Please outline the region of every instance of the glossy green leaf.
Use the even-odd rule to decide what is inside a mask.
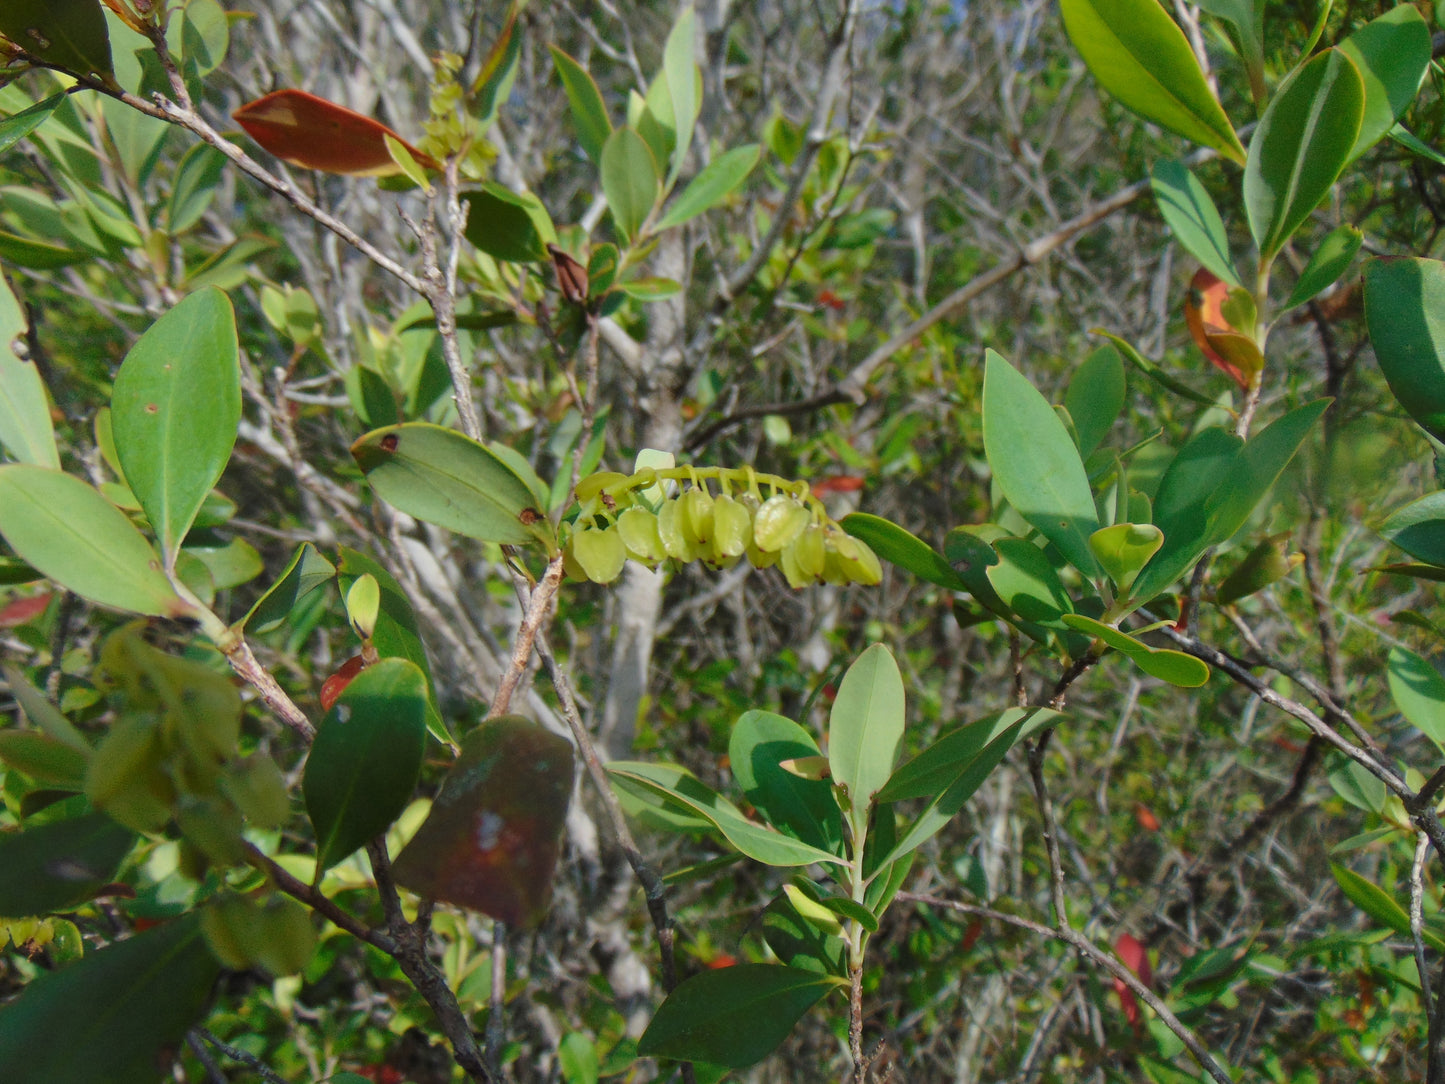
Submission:
[[[1218,545],[1228,540],[1242,528],[1255,508],[1273,486],[1330,404],[1331,400],[1319,399],[1290,411],[1250,438],[1238,452],[1226,484],[1215,491],[1206,502],[1209,523],[1208,546]]]
[[[8,283],[0,278],[0,446],[16,461],[59,470],[60,464],[45,387],[35,364],[17,357],[12,345],[26,333],[27,320]]]
[[[1445,166],[1445,156],[1437,150],[1424,142],[1397,122],[1390,130],[1388,134],[1393,141],[1415,154],[1437,165]]]
[[[224,173],[228,161],[222,153],[203,143],[196,143],[185,155],[178,166],[168,208],[167,225],[170,233],[177,234],[188,230],[198,222],[209,207]]]
[[[395,881],[425,897],[484,913],[515,928],[535,926],[546,913],[561,845],[561,834],[573,786],[573,753],[571,743],[524,718],[507,715],[486,720],[465,736],[459,757],[448,772],[426,820],[393,863]]]
[[[674,146],[671,166],[667,173],[667,184],[669,188],[675,183],[686,161],[696,120],[700,109],[698,72],[695,60],[696,22],[692,4],[686,4],[680,10],[664,46],[663,73],[672,107],[672,126],[674,134]]]
[[[1257,101],[1264,96],[1263,25],[1265,0],[1205,0],[1198,5],[1203,10],[1230,23],[1234,31],[1234,39],[1237,44],[1251,83],[1251,88]]]
[[[1200,687],[1208,681],[1210,674],[1208,666],[1199,659],[1185,653],[1168,649],[1154,649],[1124,632],[1098,621],[1076,614],[1071,614],[1064,617],[1064,623],[1075,630],[1096,638],[1127,657],[1148,675],[1179,687],[1188,688]]]
[[[222,474],[235,442],[241,413],[240,369],[234,312],[224,292],[210,288],[189,295],[158,320],[131,349],[116,376],[111,405],[114,444],[129,485],[155,531],[166,568],[173,567],[176,555],[202,504]]]
[[[47,120],[66,99],[67,95],[63,92],[58,92],[0,121],[0,153],[7,151],[22,139],[28,136]]]
[[[1337,863],[1331,863],[1331,870],[1344,895],[1369,917],[1380,925],[1406,938],[1412,937],[1409,915],[1392,895],[1357,873]],[[1445,940],[1427,927],[1422,930],[1423,940],[1434,952],[1445,952]]]
[[[1434,260],[1402,258],[1369,261],[1364,274],[1365,311],[1371,342],[1380,367],[1395,398],[1415,421],[1438,439],[1445,439],[1445,264]]]
[[[878,932],[878,918],[862,904],[858,903],[847,897],[834,896],[824,898],[818,901],[821,907],[843,918],[852,920],[870,933]]]
[[[805,970],[778,965],[744,964],[700,973],[680,983],[664,1001],[638,1043],[639,1054],[743,1069],[761,1060],[783,1042],[801,1017],[830,991],[841,986],[841,981]]]
[[[632,127],[622,127],[611,133],[602,151],[600,166],[603,190],[617,228],[629,240],[635,238],[655,205],[659,191],[659,171],[646,141]]]
[[[99,605],[153,616],[181,616],[190,612],[190,607],[177,596],[162,571],[154,550],[126,516],[94,489],[78,479],[55,470],[23,464],[0,467],[0,532],[17,555],[60,585]]]
[[[950,732],[895,771],[880,795],[880,801],[892,802],[913,798],[928,798],[924,809],[878,864],[880,868],[909,854],[944,827],[958,813],[1015,744],[1026,736],[1056,725],[1063,715],[1048,708],[1009,709]]]
[[[841,865],[844,861],[837,856],[787,835],[763,827],[748,821],[736,807],[689,776],[679,778],[675,770],[665,765],[653,765],[637,762],[615,761],[606,766],[615,783],[650,792],[701,817],[714,827],[738,850],[755,861],[778,867],[802,866],[817,863]]]
[[[1419,560],[1435,566],[1445,567],[1445,489],[1428,494],[1392,512],[1380,529],[1380,533],[1391,542]]]
[[[1422,15],[1410,4],[1400,4],[1380,15],[1339,43],[1338,49],[1353,61],[1363,81],[1364,101],[1361,127],[1349,157],[1357,157],[1387,134],[1418,94],[1431,60],[1432,50],[1431,32]]]
[[[579,142],[585,152],[594,163],[601,165],[603,149],[612,132],[605,105],[596,84],[586,70],[574,59],[554,46],[549,46],[568,99]]]
[[[780,766],[783,761],[820,755],[820,750],[809,732],[788,718],[769,712],[755,710],[744,713],[734,725],[729,744],[729,760],[734,778],[746,798],[769,824],[811,845],[835,853],[841,853],[843,836],[841,815],[828,780],[804,778]]]
[[[631,765],[644,773],[650,781],[645,786],[618,775],[612,776],[613,789],[626,815],[656,830],[669,832],[708,833],[714,830],[712,822],[688,806],[666,797],[674,791],[686,792],[705,804],[715,804],[726,801],[707,789],[690,771],[677,765],[653,763]]]
[[[411,799],[417,783],[426,742],[427,685],[425,676],[416,665],[401,659],[384,659],[358,673],[323,719],[308,757],[302,783],[307,809],[316,832],[318,870],[326,870],[382,832],[399,816]]]
[[[226,590],[251,581],[264,572],[264,563],[255,548],[239,537],[225,541],[209,530],[192,533],[182,555],[196,558],[209,572],[213,586],[217,591]],[[204,539],[198,539],[196,534],[205,534]]]
[[[1246,155],[1225,113],[1214,96],[1182,31],[1156,0],[1063,0],[1062,11],[1067,32],[1090,70],[1102,87],[1131,110],[1193,141],[1220,151],[1225,156],[1242,164]]]
[[[113,71],[107,26],[100,0],[6,0],[0,7],[0,33],[44,63],[74,74],[85,76],[95,75],[113,84]]]
[[[833,783],[845,790],[852,808],[845,811],[854,825],[854,838],[860,838],[875,796],[887,781],[899,753],[905,724],[905,695],[901,674],[891,652],[883,644],[875,644],[863,652],[846,671],[830,711],[828,733],[828,755]]]
[[[764,940],[783,965],[823,975],[847,976],[847,945],[840,937],[825,933],[798,912],[789,893],[782,893],[763,912],[761,923]]]
[[[1112,428],[1124,406],[1127,390],[1127,382],[1121,357],[1113,346],[1107,345],[1092,351],[1071,377],[1065,396],[1064,406],[1073,421],[1081,457],[1087,458],[1100,444]]]
[[[426,727],[438,741],[448,745],[452,739],[437,707],[436,687],[432,680],[431,667],[411,605],[396,578],[364,553],[341,546],[337,554],[337,573],[341,579],[341,590],[346,591],[357,576],[372,576],[381,588],[381,610],[376,616],[376,625],[371,634],[371,644],[383,659],[405,659],[426,675],[427,700]]]
[[[986,356],[982,412],[984,448],[995,479],[1011,505],[1061,551],[1085,575],[1096,578],[1102,573],[1088,545],[1088,537],[1100,527],[1092,493],[1077,447],[1050,404],[1027,379],[991,349]]]
[[[1147,524],[1121,523],[1102,529],[1090,537],[1090,545],[1097,559],[1121,592],[1126,595],[1140,571],[1160,548],[1164,542],[1163,533],[1155,526]]]
[[[1041,549],[1030,541],[1014,538],[1001,538],[993,544],[1000,561],[986,570],[989,581],[1010,612],[1023,620],[1048,628],[1062,628],[1059,618],[1073,608],[1059,575]]]
[[[272,631],[283,623],[301,601],[312,591],[333,579],[336,573],[336,568],[307,541],[299,546],[279,578],[262,596],[236,626],[238,631],[249,628],[252,632],[263,633]]]
[[[760,159],[761,149],[760,144],[749,144],[732,149],[717,157],[691,180],[657,223],[656,230],[661,231],[678,226],[712,209],[725,200],[742,185]]]
[[[477,75],[472,88],[474,103],[473,112],[481,132],[485,134],[493,123],[501,104],[506,101],[514,81],[521,49],[523,35],[517,32],[517,20],[523,4],[514,0],[509,6],[502,27]]]
[[[1287,311],[1308,301],[1339,279],[1349,266],[1363,243],[1363,235],[1358,228],[1347,224],[1332,231],[1321,240],[1298,279],[1281,311]]]
[[[68,910],[93,898],[101,888],[111,882],[137,836],[104,814],[93,812],[16,832],[0,834],[0,916],[15,918],[42,915]]]
[[[1263,257],[1270,260],[1327,195],[1351,155],[1358,134],[1364,103],[1364,90],[1357,67],[1340,51],[1332,48],[1317,55],[1296,72],[1272,98],[1251,139],[1242,188],[1251,231]]]
[[[1160,211],[1179,243],[1207,269],[1232,286],[1242,286],[1234,267],[1224,224],[1215,205],[1204,187],[1188,168],[1177,160],[1165,159],[1156,163],[1151,173],[1151,184]]]
[[[953,591],[965,591],[969,587],[944,557],[910,532],[886,519],[869,514],[854,512],[844,517],[840,524],[847,533],[864,541],[878,556],[926,581]]]
[[[188,915],[104,948],[58,970],[40,975],[0,1010],[0,1064],[9,1084],[157,1084],[164,1050],[175,1050],[200,1016],[221,969],[200,935],[198,916]]]
[[[1342,758],[1342,762],[1327,776],[1332,788],[1349,803],[1364,811],[1378,814],[1384,811],[1389,790],[1383,781],[1352,759]]]
[[[457,431],[426,423],[408,423],[370,431],[352,445],[351,452],[378,496],[407,514],[478,540],[517,545],[540,542],[551,553],[557,550],[551,524],[536,504],[536,498],[525,480],[493,451]]]
[[[461,197],[467,208],[466,238],[481,251],[500,261],[523,263],[540,263],[549,260],[546,245],[557,241],[555,229],[542,203],[534,195],[514,193],[496,182],[488,181],[478,190],[463,193]]]
[[[1403,647],[1393,647],[1390,652],[1387,664],[1388,684],[1394,704],[1408,722],[1445,752],[1445,682],[1431,662]]]

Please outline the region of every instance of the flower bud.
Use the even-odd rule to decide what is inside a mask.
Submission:
[[[805,506],[793,498],[783,494],[776,494],[760,505],[754,521],[754,540],[759,550],[776,552],[783,550],[799,536],[810,521],[812,515]]]
[[[668,556],[685,563],[696,559],[697,553],[693,544],[686,535],[683,524],[683,509],[678,499],[664,501],[658,513],[658,529],[661,541]]]
[[[611,583],[620,574],[627,558],[626,547],[619,533],[612,529],[587,528],[577,532],[571,538],[570,547],[573,558],[589,580],[601,584]]]
[[[738,558],[746,552],[753,530],[752,518],[747,507],[730,496],[723,495],[714,499],[712,512],[713,522],[713,550],[715,557]]]
[[[658,516],[639,506],[634,506],[622,512],[617,518],[617,531],[625,546],[628,556],[653,568],[668,556],[658,530]]]
[[[819,578],[823,573],[826,555],[825,546],[825,529],[819,524],[810,524],[797,538],[789,548],[794,551],[794,559],[802,572],[812,578]]]
[[[704,487],[696,486],[686,491],[679,499],[682,513],[681,523],[684,534],[696,548],[706,551],[713,536],[714,500],[710,494]]]

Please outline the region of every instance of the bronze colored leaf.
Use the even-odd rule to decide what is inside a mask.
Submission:
[[[421,166],[437,171],[439,164],[378,121],[301,90],[282,89],[242,106],[232,116],[262,148],[291,165],[330,173],[367,176],[393,175],[403,171],[385,144],[388,136],[399,141]]]

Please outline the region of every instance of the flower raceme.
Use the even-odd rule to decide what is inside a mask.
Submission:
[[[794,589],[818,582],[876,584],[882,579],[879,559],[865,543],[851,536],[832,520],[806,483],[741,469],[676,467],[663,469],[645,468],[631,475],[600,471],[578,482],[577,497],[581,509],[563,546],[567,575],[604,584],[618,578],[628,558],[655,569],[668,560],[683,564],[697,559],[722,570],[744,559],[758,569],[777,565]],[[669,495],[667,483],[676,483],[677,491]]]

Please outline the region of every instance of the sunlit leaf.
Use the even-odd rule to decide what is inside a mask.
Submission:
[[[1208,680],[1210,673],[1208,666],[1199,659],[1179,651],[1152,648],[1117,628],[1078,614],[1070,614],[1063,618],[1065,625],[1096,638],[1132,660],[1145,673],[1179,687],[1194,688],[1204,685]]]
[[[875,796],[887,781],[899,753],[905,724],[905,693],[897,663],[885,645],[875,644],[859,656],[845,673],[830,711],[828,733],[828,757],[834,783],[845,790],[851,807],[845,810],[854,825],[854,838],[862,838],[859,828],[864,825]]]
[[[1411,4],[1399,4],[1374,19],[1339,43],[1339,49],[1355,63],[1363,82],[1364,102],[1361,126],[1350,156],[1357,157],[1387,134],[1417,95],[1429,66],[1432,53],[1431,33],[1425,19]]]
[[[1312,254],[1281,311],[1285,311],[1306,302],[1337,281],[1349,266],[1363,243],[1363,234],[1355,226],[1347,224],[1334,229],[1322,239]]]
[[[720,204],[741,186],[760,159],[761,145],[750,144],[730,150],[716,158],[692,179],[659,220],[656,227],[659,232],[682,224]]]
[[[61,92],[52,95],[0,121],[0,153],[4,153],[21,140],[28,136],[47,120],[66,99],[66,94]]]
[[[1369,260],[1365,272],[1365,310],[1372,347],[1391,391],[1410,416],[1437,439],[1445,439],[1445,263],[1425,259]]]
[[[263,149],[287,163],[303,168],[344,175],[389,176],[403,172],[385,144],[388,135],[403,145],[417,162],[429,170],[441,169],[434,159],[418,150],[385,124],[299,89],[281,89],[241,106],[232,116]]]
[[[729,761],[733,775],[746,798],[770,824],[812,845],[828,851],[840,852],[843,838],[841,816],[829,782],[824,779],[806,779],[782,767],[783,761],[820,756],[819,748],[808,731],[791,720],[770,712],[753,710],[743,714],[734,725],[729,744]]]
[[[926,543],[903,528],[884,518],[865,513],[850,513],[840,522],[846,532],[866,542],[877,556],[929,582],[954,591],[967,591],[967,585],[950,564]]]
[[[27,320],[8,283],[0,279],[0,444],[16,461],[59,470],[60,464],[45,386],[33,361],[21,360],[14,352],[13,344],[25,335]]]
[[[602,150],[600,165],[603,189],[615,223],[622,234],[629,239],[635,238],[656,203],[659,190],[659,176],[653,153],[640,135],[630,127],[624,127],[612,132]]]
[[[588,157],[600,166],[604,147],[613,132],[605,105],[596,84],[586,70],[574,59],[554,46],[549,47],[568,98],[579,142]]]
[[[1213,274],[1233,286],[1242,286],[1235,270],[1224,225],[1217,209],[1204,187],[1188,168],[1176,159],[1162,159],[1154,165],[1151,175],[1152,189],[1161,212],[1180,244]]]
[[[1390,652],[1387,665],[1388,682],[1391,695],[1396,707],[1409,723],[1445,752],[1445,681],[1431,662],[1403,647],[1393,647]]]

